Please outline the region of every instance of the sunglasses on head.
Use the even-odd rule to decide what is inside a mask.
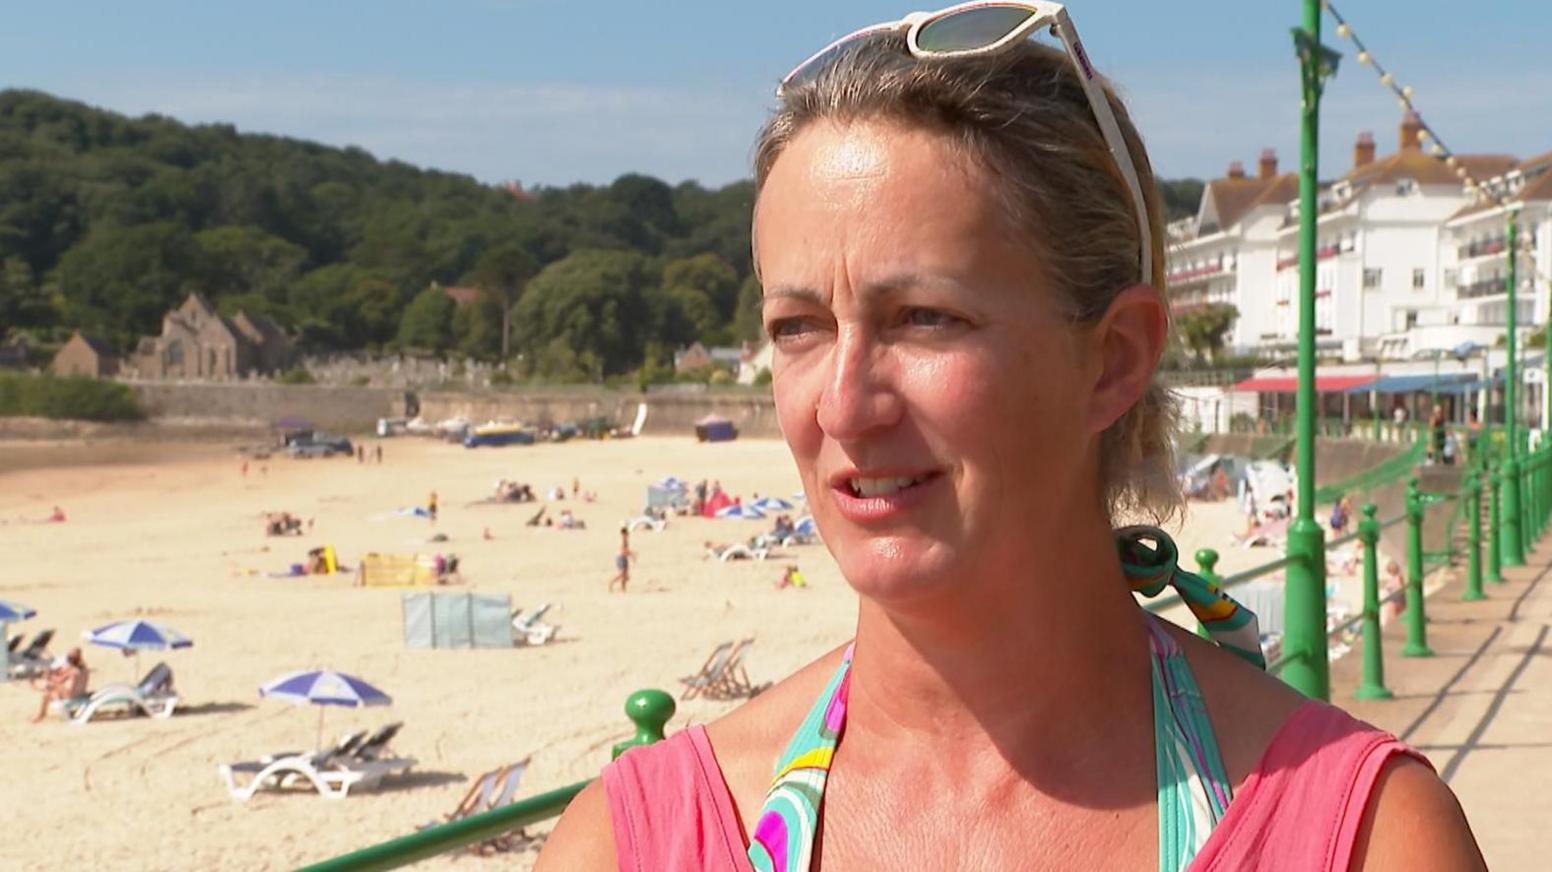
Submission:
[[[912,12],[900,20],[868,26],[834,41],[795,67],[778,85],[777,97],[815,77],[856,40],[879,34],[904,32],[911,56],[922,59],[947,59],[995,54],[1020,44],[1046,26],[1060,39],[1078,75],[1108,149],[1129,190],[1135,209],[1141,243],[1140,260],[1141,281],[1151,284],[1153,273],[1151,237],[1145,200],[1134,165],[1113,112],[1067,12],[1061,4],[1044,2],[965,2],[934,12]]]

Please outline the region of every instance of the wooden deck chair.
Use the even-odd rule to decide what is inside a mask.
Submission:
[[[519,762],[490,771],[479,777],[453,811],[440,820],[428,822],[416,829],[422,830],[500,808],[512,802],[531,758],[525,758]],[[484,854],[520,850],[534,840],[519,828],[466,846],[469,852]]]
[[[716,683],[720,680],[730,654],[735,642],[726,642],[720,644],[715,648],[697,673],[680,679],[685,688],[681,695],[682,700],[690,699],[715,687]]]
[[[731,699],[743,696],[752,697],[757,691],[750,681],[742,661],[754,641],[754,637],[749,637],[738,642],[732,649],[718,676],[711,687],[707,689],[707,695],[720,700]]]

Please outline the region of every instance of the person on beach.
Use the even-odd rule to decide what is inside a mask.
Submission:
[[[438,515],[438,496],[436,491],[432,491],[429,496],[426,508],[428,516],[431,522],[435,523]]]
[[[753,243],[779,428],[791,451],[823,542],[860,600],[854,637],[724,716],[627,751],[577,796],[547,840],[536,870],[1058,870],[1078,869],[1477,870],[1484,864],[1456,799],[1422,756],[1390,736],[1267,675],[1253,615],[1177,563],[1174,543],[1158,527],[1115,527],[1117,518],[1169,519],[1181,506],[1172,457],[1173,398],[1154,378],[1168,335],[1162,203],[1146,152],[1123,104],[1096,73],[1060,5],[974,2],[862,30],[817,53],[788,76],[755,150]],[[1154,617],[1134,597],[1179,594],[1212,639]],[[1028,38],[1055,28],[1067,52]]]
[[[1329,525],[1334,537],[1342,535],[1351,517],[1351,499],[1343,495],[1337,498],[1333,506],[1329,521]]]
[[[42,678],[42,700],[37,714],[32,719],[33,723],[40,722],[47,716],[50,705],[56,701],[65,702],[86,697],[89,679],[89,670],[86,665],[80,648],[76,647],[71,649],[63,660],[51,668]],[[35,679],[34,684],[35,690],[38,685]]]
[[[615,559],[616,575],[610,580],[607,590],[612,593],[617,583],[621,593],[625,592],[629,581],[629,570],[630,562],[635,556],[630,547],[628,527],[622,526],[620,530],[620,547]]]
[[[780,580],[777,584],[777,589],[784,589],[791,587],[806,588],[807,584],[806,580],[796,565],[787,565]]]
[[[383,461],[383,450],[381,444],[374,445],[374,457],[376,465],[381,465]]]

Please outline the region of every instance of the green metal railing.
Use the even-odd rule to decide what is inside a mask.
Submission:
[[[1430,556],[1439,565],[1458,556],[1455,545],[1460,521],[1467,523],[1465,600],[1485,599],[1482,545],[1487,544],[1487,581],[1503,582],[1496,553],[1503,534],[1500,509],[1506,475],[1516,475],[1526,541],[1541,537],[1552,520],[1552,449],[1551,445],[1523,454],[1514,465],[1486,450],[1470,459],[1462,485],[1455,494],[1421,494],[1416,477],[1409,480],[1403,513],[1384,520],[1376,519],[1376,505],[1364,504],[1356,531],[1325,544],[1319,553],[1322,560],[1326,549],[1357,542],[1363,546],[1363,605],[1360,612],[1329,630],[1317,648],[1291,646],[1285,632],[1282,653],[1268,664],[1269,673],[1279,674],[1292,663],[1317,656],[1324,664],[1330,640],[1358,631],[1362,655],[1362,674],[1353,697],[1368,700],[1388,699],[1381,632],[1380,609],[1395,600],[1404,603],[1405,638],[1402,657],[1432,657],[1426,636],[1427,624],[1424,582]],[[590,782],[585,781],[561,787],[485,813],[430,828],[307,867],[308,872],[364,872],[397,868],[489,839],[511,830],[557,817]],[[633,746],[659,741],[676,708],[671,695],[650,689],[630,696],[625,711],[636,727],[636,735],[614,746],[614,757]],[[1381,598],[1378,559],[1380,535],[1385,528],[1407,524],[1405,581],[1401,588]],[[1202,548],[1195,555],[1200,574],[1228,590],[1281,570],[1301,566],[1307,558],[1294,553],[1224,578],[1215,574],[1218,552]],[[1423,522],[1428,511],[1453,511],[1444,528],[1442,547],[1424,551]],[[1158,612],[1183,604],[1173,595],[1147,603],[1148,610]],[[1491,512],[1480,511],[1484,496],[1490,500]]]
[[[1409,475],[1414,467],[1424,459],[1426,445],[1421,442],[1415,442],[1406,449],[1374,466],[1339,481],[1318,487],[1315,492],[1315,500],[1320,503],[1331,503],[1343,494],[1368,492],[1400,480]]]

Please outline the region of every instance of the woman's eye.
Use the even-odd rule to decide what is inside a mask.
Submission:
[[[773,320],[768,327],[768,332],[773,339],[777,339],[800,336],[809,331],[811,326],[806,319],[798,318],[784,318]]]
[[[940,327],[950,325],[958,321],[955,317],[937,310],[921,308],[910,308],[903,313],[902,320],[906,325],[914,327]]]

